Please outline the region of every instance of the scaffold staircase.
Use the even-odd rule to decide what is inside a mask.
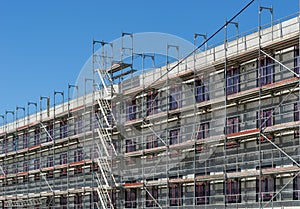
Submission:
[[[114,208],[109,194],[109,191],[112,187],[117,185],[114,175],[110,166],[109,160],[112,160],[112,154],[117,155],[116,151],[113,145],[108,128],[105,128],[100,120],[100,116],[96,113],[97,121],[98,126],[97,131],[99,137],[100,145],[96,139],[95,141],[95,145],[96,143],[98,156],[95,160],[99,167],[101,176],[96,171],[96,178],[98,187],[97,188],[97,192],[101,202],[102,208]],[[102,108],[102,115],[105,110],[101,104],[100,102],[99,105],[101,110]],[[107,116],[103,115],[105,123],[108,122]],[[97,99],[98,101],[101,99]],[[106,124],[107,125],[110,123]]]
[[[114,205],[110,196],[110,190],[115,187],[116,187],[117,183],[116,181],[110,165],[110,160],[111,162],[113,156],[117,156],[117,153],[112,141],[112,132],[115,123],[115,119],[112,112],[112,108],[110,102],[115,92],[113,88],[113,82],[107,70],[96,69],[96,71],[100,79],[100,84],[98,88],[95,93],[95,100],[99,107],[99,112],[95,112],[97,126],[96,130],[99,136],[99,140],[95,140],[98,156],[95,160],[99,167],[100,172],[98,173],[96,172],[97,189],[97,193],[99,197],[101,205],[101,208],[110,208],[114,209]]]
[[[113,93],[115,93],[114,89],[111,86],[111,85],[113,82],[110,75],[109,76],[108,70],[104,69],[103,70],[98,68],[99,69],[96,69],[97,72],[99,76],[101,83],[103,87],[104,93],[104,98],[109,97]]]

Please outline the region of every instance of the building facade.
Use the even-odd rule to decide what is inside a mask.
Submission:
[[[17,107],[16,111],[7,111],[3,118],[3,122],[9,117],[16,118],[14,122],[4,123],[0,130],[0,207],[5,208],[185,208],[296,208],[300,207],[299,92],[299,41],[300,21],[298,15],[289,19],[280,21],[247,34],[240,35],[233,40],[225,40],[223,44],[208,48],[179,63],[168,63],[163,67],[137,73],[132,69],[132,65],[123,62],[113,63],[108,68],[94,67],[93,71],[100,79],[98,86],[93,92],[61,104],[50,108],[48,98],[41,98],[41,104],[47,104],[47,108],[31,115],[25,116],[25,108]],[[63,96],[63,92],[55,92],[54,97]],[[28,107],[37,107],[37,103],[29,103]]]

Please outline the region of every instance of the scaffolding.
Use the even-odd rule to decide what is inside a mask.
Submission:
[[[0,115],[4,124],[0,127],[1,157],[0,172],[0,207],[5,208],[179,208],[295,208],[300,206],[300,163],[299,147],[300,143],[299,94],[299,41],[300,21],[299,14],[277,21],[273,21],[273,8],[259,7],[258,17],[259,23],[257,29],[239,35],[239,24],[230,18],[219,31],[224,30],[224,43],[208,47],[206,42],[212,39],[205,34],[196,33],[194,37],[195,51],[186,58],[180,59],[180,47],[171,43],[166,46],[166,66],[145,71],[144,60],[149,57],[155,66],[154,55],[134,53],[134,33],[122,33],[121,60],[114,60],[114,44],[109,42],[93,40],[92,78],[85,78],[84,95],[70,100],[70,89],[74,88],[78,93],[78,86],[68,84],[68,101],[64,101],[64,91],[54,91],[53,107],[50,106],[50,97],[40,97],[40,112],[37,111],[37,102],[27,102],[27,116],[25,107],[17,106],[15,111],[6,111],[5,115]],[[261,25],[261,13],[266,10],[271,13],[271,25]],[[170,63],[169,50],[175,50],[178,54],[177,61]],[[228,31],[233,25],[237,33],[232,39],[228,37]],[[136,69],[135,58],[141,56],[141,69]],[[203,43],[196,48],[196,37],[203,37]],[[86,93],[88,83],[92,86],[92,93]],[[35,107],[35,114],[29,115],[30,106]],[[57,96],[61,96],[61,104],[57,104]],[[8,123],[9,115],[14,122]],[[130,44],[126,45],[125,38]]]

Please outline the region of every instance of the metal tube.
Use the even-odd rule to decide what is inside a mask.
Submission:
[[[12,114],[12,122],[14,119],[15,112],[13,111],[5,111],[5,122],[7,126],[8,121],[7,120],[7,116],[8,114]]]
[[[50,107],[50,97],[46,97],[42,96],[40,98],[40,120],[42,120],[42,110],[43,112],[42,101],[44,99],[46,99],[47,105],[47,114],[48,118],[50,115],[49,111]]]
[[[27,118],[28,122],[29,125],[30,120],[29,115],[30,117],[30,110],[29,112],[30,105],[34,105],[35,107],[35,111],[36,119],[37,121],[37,103],[35,102],[28,102],[27,105],[27,114],[28,120]]]
[[[261,123],[261,90],[262,92],[261,83],[261,68],[260,70],[261,65],[261,61],[260,56],[261,56],[260,52],[261,44],[261,7],[259,7],[258,20],[258,39],[259,43],[258,58],[258,64],[257,68],[258,72],[258,76],[259,94],[259,99],[258,110],[259,108],[258,114],[258,118],[259,124],[262,124]],[[262,173],[261,166],[261,140],[260,138],[262,133],[261,129],[261,125],[260,125],[259,126],[259,165],[259,186],[258,184],[259,190],[259,195],[258,199],[259,203],[259,209],[263,208],[262,207],[261,192]]]
[[[5,116],[4,115],[0,115],[0,118],[2,118],[2,132],[5,132]]]
[[[68,104],[67,103],[68,111],[68,119],[70,116],[70,99],[71,101],[70,94],[70,90],[71,88],[75,88],[76,89],[77,97],[78,95],[78,86],[76,85],[72,85],[68,84],[68,93],[67,98],[68,96],[67,100]]]

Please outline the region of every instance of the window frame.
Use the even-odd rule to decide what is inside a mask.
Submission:
[[[181,206],[182,204],[182,199],[183,195],[182,184],[178,183],[171,183],[169,186],[169,205],[172,206]]]
[[[22,136],[23,145],[23,149],[29,148],[28,147],[28,138],[29,140],[28,132],[24,132]]]
[[[294,47],[294,72],[299,75],[299,47],[300,46],[296,45]],[[293,76],[296,77],[296,75]]]
[[[205,205],[209,204],[210,198],[210,182],[196,182],[195,187],[195,191],[196,205]]]
[[[270,109],[265,109],[260,111],[262,112],[260,112],[258,117],[257,118],[257,128],[263,128],[261,129],[275,125],[274,124],[274,109],[272,108]],[[259,124],[259,120],[260,118],[260,122]],[[271,118],[270,116],[271,114]]]
[[[256,196],[256,200],[259,201],[259,186],[261,187],[262,201],[270,201],[273,197],[276,192],[276,180],[275,176],[269,175],[265,175],[260,177],[262,178],[261,182],[261,185],[259,185],[259,177],[256,178],[256,190],[257,194]],[[271,181],[271,185],[269,181],[269,179]],[[275,198],[272,200],[276,200]],[[267,185],[266,183],[267,180]],[[265,191],[266,190],[268,191]]]
[[[169,145],[173,145],[181,143],[180,142],[180,129],[178,128],[174,129],[171,129],[169,132]]]
[[[127,153],[131,152],[135,152],[137,149],[136,145],[136,141],[133,139],[126,139],[125,142],[125,152]]]
[[[53,124],[51,123],[50,122],[46,128],[47,131],[46,136],[46,142],[50,142],[50,141],[54,140],[54,133]]]
[[[169,110],[175,110],[179,108],[181,108],[182,100],[182,86],[180,85],[174,85],[176,86],[171,86],[169,89]]]
[[[194,90],[195,94],[194,92],[195,96],[194,94],[197,103],[203,102],[208,100],[210,99],[209,94],[209,90],[208,83],[204,82],[203,79],[198,78],[198,79],[195,80],[195,88]]]
[[[68,199],[66,195],[60,195],[60,205],[62,208],[63,209],[67,209],[67,205]]]
[[[74,197],[74,205],[76,209],[82,209],[83,207],[83,196],[84,195],[80,194],[77,193]]]
[[[260,58],[259,57],[260,61],[260,63],[259,60],[257,62],[258,69],[257,74],[258,82],[258,86],[262,86],[270,84],[275,82],[275,65],[274,60],[273,60],[269,57],[265,55]],[[261,74],[261,77],[259,77],[259,74]],[[260,64],[260,66],[259,67],[259,62]],[[272,57],[274,56],[272,55],[271,55]]]
[[[146,109],[147,107],[146,115],[148,116],[158,113],[158,92],[155,88],[154,90],[150,90],[152,91],[147,92],[146,99],[147,100],[146,103]]]
[[[156,135],[152,135],[154,134],[146,136],[146,149],[150,149],[158,147],[158,141]]]
[[[38,145],[41,144],[41,137],[40,128],[35,128],[34,135],[34,145]]]
[[[60,122],[60,138],[63,139],[61,138],[66,138],[68,135],[68,119],[64,118],[66,119],[62,119]]]
[[[293,181],[293,200],[300,200],[300,175],[299,175],[295,177]]]
[[[158,203],[158,186],[150,186],[152,187],[147,187],[147,189],[150,193],[151,195],[151,197],[147,191],[146,192],[146,207],[155,207],[157,206],[155,200],[154,202],[153,197]]]
[[[294,105],[294,120],[295,122],[300,120],[300,117],[298,105],[297,101]],[[300,131],[298,126],[294,131],[294,138],[298,138],[300,134],[299,135]]]
[[[240,92],[240,68],[238,65],[237,67],[231,66],[231,68],[227,68],[226,75],[226,94],[229,95],[234,94]]]
[[[125,190],[125,208],[136,208],[137,206],[137,189],[135,188],[128,188],[126,189]]]
[[[205,123],[200,123],[198,127],[197,138],[197,140],[202,139],[208,138],[209,137],[210,127],[210,123],[208,122],[203,122]]]
[[[226,182],[226,203],[240,203],[241,201],[241,183],[240,179],[228,179]]]
[[[127,121],[135,120],[136,118],[136,111],[137,107],[136,103],[136,99],[134,98],[135,99],[131,99],[127,100],[126,105],[127,106],[126,108],[126,112],[127,118],[126,116]]]
[[[239,116],[233,116],[235,117],[231,117],[227,118],[226,123],[227,123],[226,126],[226,132],[227,136],[229,134],[237,133],[240,132],[240,120]]]

